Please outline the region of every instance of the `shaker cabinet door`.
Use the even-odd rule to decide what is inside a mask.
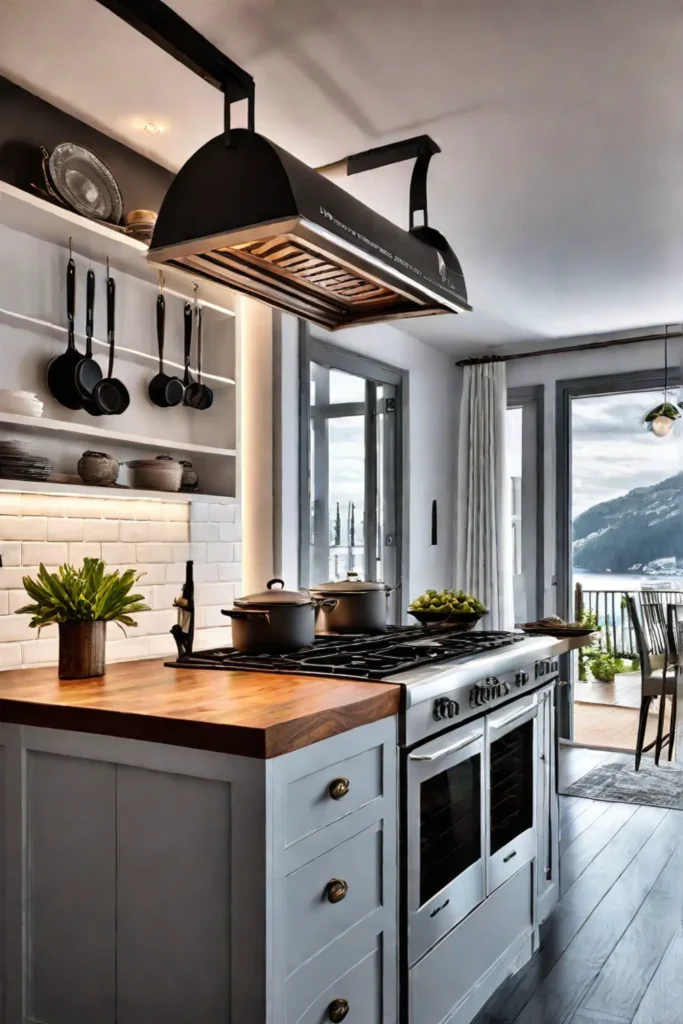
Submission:
[[[25,858],[26,894],[26,973],[25,978],[26,1020],[50,1024],[116,1024],[115,967],[116,963],[115,766],[94,760],[57,755],[29,750],[26,757],[26,847]]]
[[[118,1021],[151,1024],[223,1024],[230,1019],[230,787],[228,783],[118,765],[117,804],[117,978]]]

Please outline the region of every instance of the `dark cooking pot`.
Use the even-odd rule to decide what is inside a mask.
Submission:
[[[232,618],[232,636],[234,649],[249,654],[290,652],[314,644],[316,610],[323,605],[333,606],[337,603],[331,599],[314,600],[306,591],[289,591],[284,589],[284,582],[278,578],[268,581],[266,590],[260,593],[241,597],[235,600],[233,610],[223,610],[223,614]]]
[[[331,608],[321,604],[316,621],[316,632],[366,633],[377,633],[387,631],[388,595],[395,589],[380,581],[361,581],[356,572],[347,572],[347,579],[314,586],[310,588],[311,596],[321,601],[334,598],[337,604]]]

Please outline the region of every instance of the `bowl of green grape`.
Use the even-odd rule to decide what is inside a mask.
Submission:
[[[419,597],[413,600],[408,608],[408,612],[425,628],[440,627],[464,631],[471,630],[488,611],[482,602],[461,590],[449,589],[438,591],[430,589]]]

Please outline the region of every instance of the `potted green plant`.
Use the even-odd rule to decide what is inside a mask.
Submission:
[[[66,564],[51,574],[41,563],[37,578],[23,577],[24,589],[34,603],[19,608],[16,614],[31,614],[30,626],[39,629],[57,622],[59,630],[59,679],[78,679],[102,676],[105,671],[106,621],[115,621],[125,633],[125,626],[135,627],[137,623],[132,616],[137,612],[149,610],[141,595],[131,592],[143,574],[133,570],[105,572],[105,562],[94,558],[85,558],[81,568]]]

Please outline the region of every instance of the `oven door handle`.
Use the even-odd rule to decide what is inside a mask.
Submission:
[[[537,713],[538,709],[538,704],[530,704],[521,709],[516,711],[502,719],[498,721],[490,722],[490,729],[500,729],[517,720],[529,714],[530,712]]]
[[[458,751],[483,738],[483,732],[478,732],[464,739],[445,747],[430,753],[423,754],[415,753],[408,754],[410,760],[432,762],[448,754]]]

